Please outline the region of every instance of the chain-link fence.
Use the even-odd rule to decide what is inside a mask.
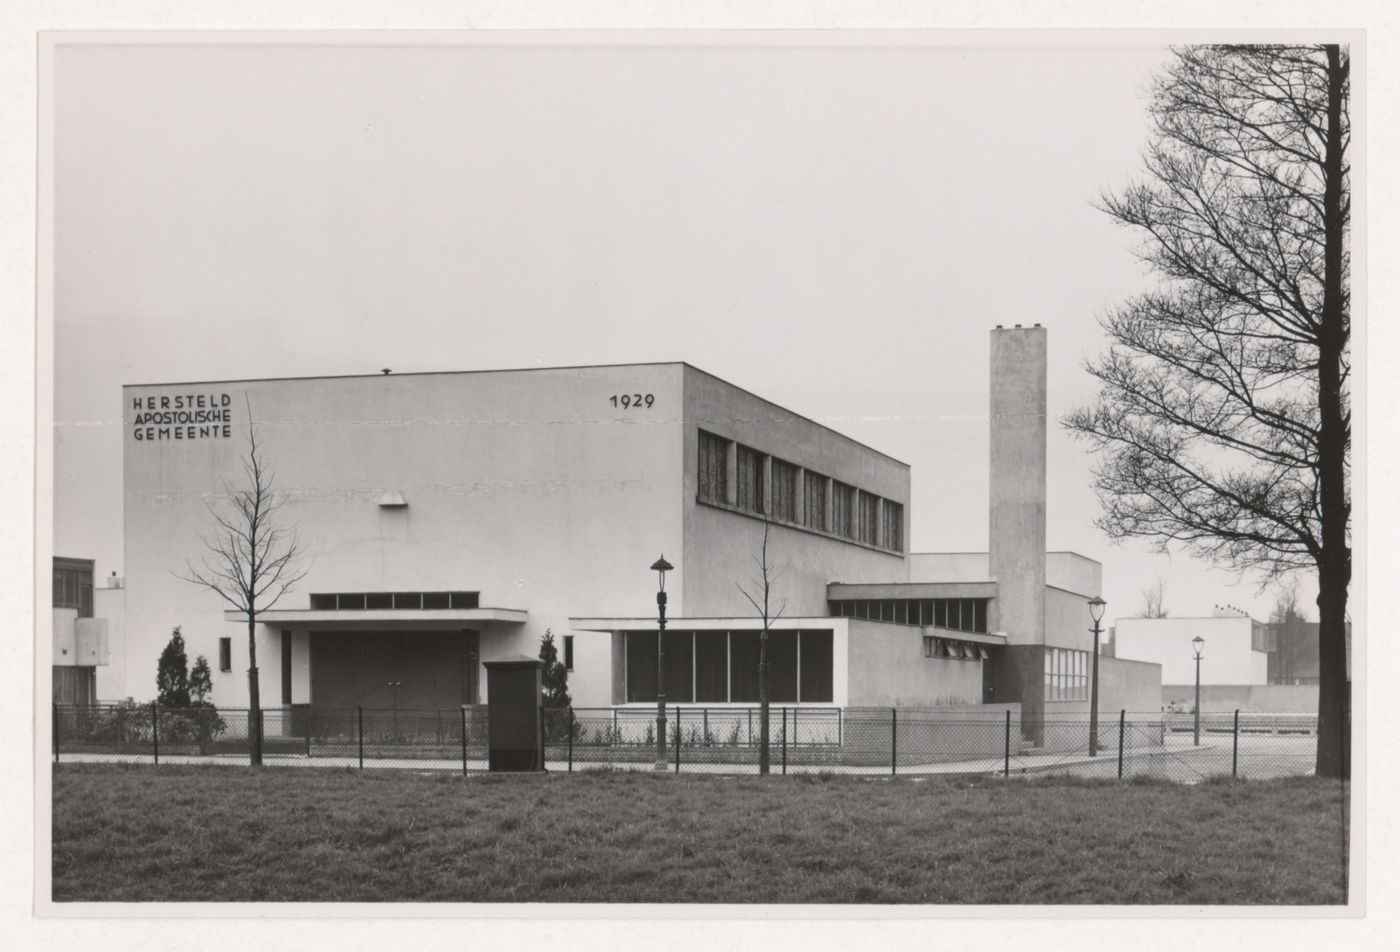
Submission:
[[[937,709],[804,707],[773,705],[767,731],[771,773],[821,772],[866,775],[995,774],[1014,776],[1049,772],[1124,779],[1141,776],[1190,783],[1215,775],[1256,778],[1312,773],[1316,752],[1315,715],[1232,713],[1183,714],[1104,712],[1091,739],[1091,721],[1082,715],[1026,719],[1013,709],[995,709],[980,717]],[[759,707],[668,707],[664,745],[659,745],[655,708],[546,709],[542,726],[546,770],[654,770],[660,761],[673,772],[758,773],[764,724]],[[261,718],[263,764],[294,766],[404,767],[469,771],[488,769],[488,709],[482,705],[443,710],[328,709],[296,706],[265,711]],[[128,703],[96,706],[53,706],[54,762],[112,760],[160,763],[248,763],[254,738],[248,711],[208,707],[176,710]]]

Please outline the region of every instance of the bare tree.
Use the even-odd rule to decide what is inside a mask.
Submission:
[[[1304,639],[1310,627],[1304,611],[1298,602],[1297,581],[1291,579],[1276,591],[1274,603],[1269,622],[1274,634],[1274,679],[1282,683],[1290,683],[1299,676],[1297,672],[1300,665],[1313,659],[1314,653],[1308,649]]]
[[[1290,46],[1183,47],[1152,89],[1155,133],[1145,155],[1146,179],[1101,202],[1113,219],[1144,234],[1141,258],[1164,279],[1160,288],[1131,300],[1102,319],[1111,349],[1086,367],[1102,384],[1097,404],[1071,413],[1063,422],[1099,449],[1095,486],[1104,510],[1099,523],[1112,537],[1152,539],[1163,552],[1173,543],[1241,572],[1258,572],[1266,582],[1297,570],[1316,571],[1319,582],[1319,728],[1316,769],[1321,776],[1349,776],[1349,684],[1345,667],[1345,615],[1351,573],[1349,471],[1349,126],[1349,50],[1336,45]]]
[[[1166,618],[1169,613],[1164,604],[1165,582],[1162,576],[1158,575],[1153,585],[1141,591],[1142,603],[1138,616],[1144,618]]]
[[[223,498],[205,503],[217,526],[213,534],[199,536],[206,550],[198,566],[186,559],[187,573],[178,577],[215,592],[227,605],[244,616],[247,624],[248,650],[250,764],[262,764],[262,724],[256,646],[256,629],[260,613],[273,607],[308,571],[300,565],[302,550],[296,532],[283,527],[279,514],[285,499],[273,490],[273,475],[264,463],[250,411],[248,447],[243,463],[244,486],[236,489],[225,480]]]
[[[736,582],[740,591],[753,607],[761,621],[759,665],[760,735],[760,775],[767,775],[770,771],[769,739],[770,735],[769,646],[769,633],[771,625],[780,619],[786,607],[786,599],[774,611],[772,607],[773,587],[780,575],[769,560],[768,550],[770,522],[765,517],[763,538],[760,554],[754,558],[758,574],[750,580],[752,593]]]

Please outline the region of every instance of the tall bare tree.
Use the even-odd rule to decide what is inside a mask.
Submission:
[[[280,514],[285,498],[273,490],[273,475],[264,462],[250,410],[248,445],[243,461],[244,485],[238,489],[225,480],[223,495],[205,504],[217,527],[212,534],[199,536],[206,550],[198,566],[186,559],[187,574],[179,577],[210,590],[246,619],[248,644],[250,764],[262,765],[263,736],[256,645],[256,631],[259,614],[272,608],[308,571],[300,565],[303,551],[295,531],[283,526]]]
[[[773,588],[779,576],[777,569],[769,562],[768,551],[770,523],[765,517],[762,544],[759,555],[753,557],[758,574],[750,580],[752,592],[736,582],[741,592],[753,607],[761,621],[759,665],[760,735],[760,775],[770,773],[770,756],[769,751],[770,721],[769,634],[771,625],[780,619],[786,607],[786,599],[774,610],[772,606]]]
[[[1349,411],[1349,50],[1336,45],[1291,45],[1182,47],[1151,91],[1155,132],[1145,154],[1146,179],[1101,201],[1108,215],[1143,234],[1140,256],[1164,281],[1158,289],[1135,298],[1102,318],[1111,349],[1086,367],[1102,384],[1097,404],[1071,413],[1063,422],[1100,449],[1094,482],[1104,510],[1099,524],[1112,536],[1152,539],[1162,551],[1175,543],[1240,572],[1259,572],[1266,582],[1298,570],[1316,571],[1319,582],[1319,731],[1316,766],[1319,776],[1349,777],[1349,682],[1345,666],[1345,617],[1350,576]]]
[[[1149,618],[1164,618],[1168,616],[1169,612],[1165,605],[1165,580],[1159,575],[1152,586],[1143,589],[1141,594],[1142,602],[1138,617]]]

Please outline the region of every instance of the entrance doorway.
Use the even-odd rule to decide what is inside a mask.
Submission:
[[[338,632],[313,632],[311,638],[311,700],[314,707],[323,709],[364,707],[373,710],[440,710],[478,703],[479,632],[472,630],[456,631]]]

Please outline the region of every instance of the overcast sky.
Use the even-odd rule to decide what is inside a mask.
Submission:
[[[1091,206],[1098,194],[1134,179],[1148,134],[1146,88],[1168,53],[1152,46],[829,46],[619,45],[612,43],[395,46],[61,46],[54,60],[55,551],[122,574],[121,384],[216,379],[684,360],[912,464],[911,547],[918,552],[986,549],[988,336],[993,325],[1038,322],[1050,329],[1049,545],[1102,560],[1110,618],[1134,613],[1159,574],[1172,615],[1205,615],[1226,601],[1266,618],[1273,597],[1184,556],[1154,557],[1143,543],[1114,546],[1091,524],[1099,510],[1089,486],[1090,455],[1054,422],[1095,393],[1081,361],[1104,346],[1096,317],[1153,281],[1132,255],[1135,239]]]

